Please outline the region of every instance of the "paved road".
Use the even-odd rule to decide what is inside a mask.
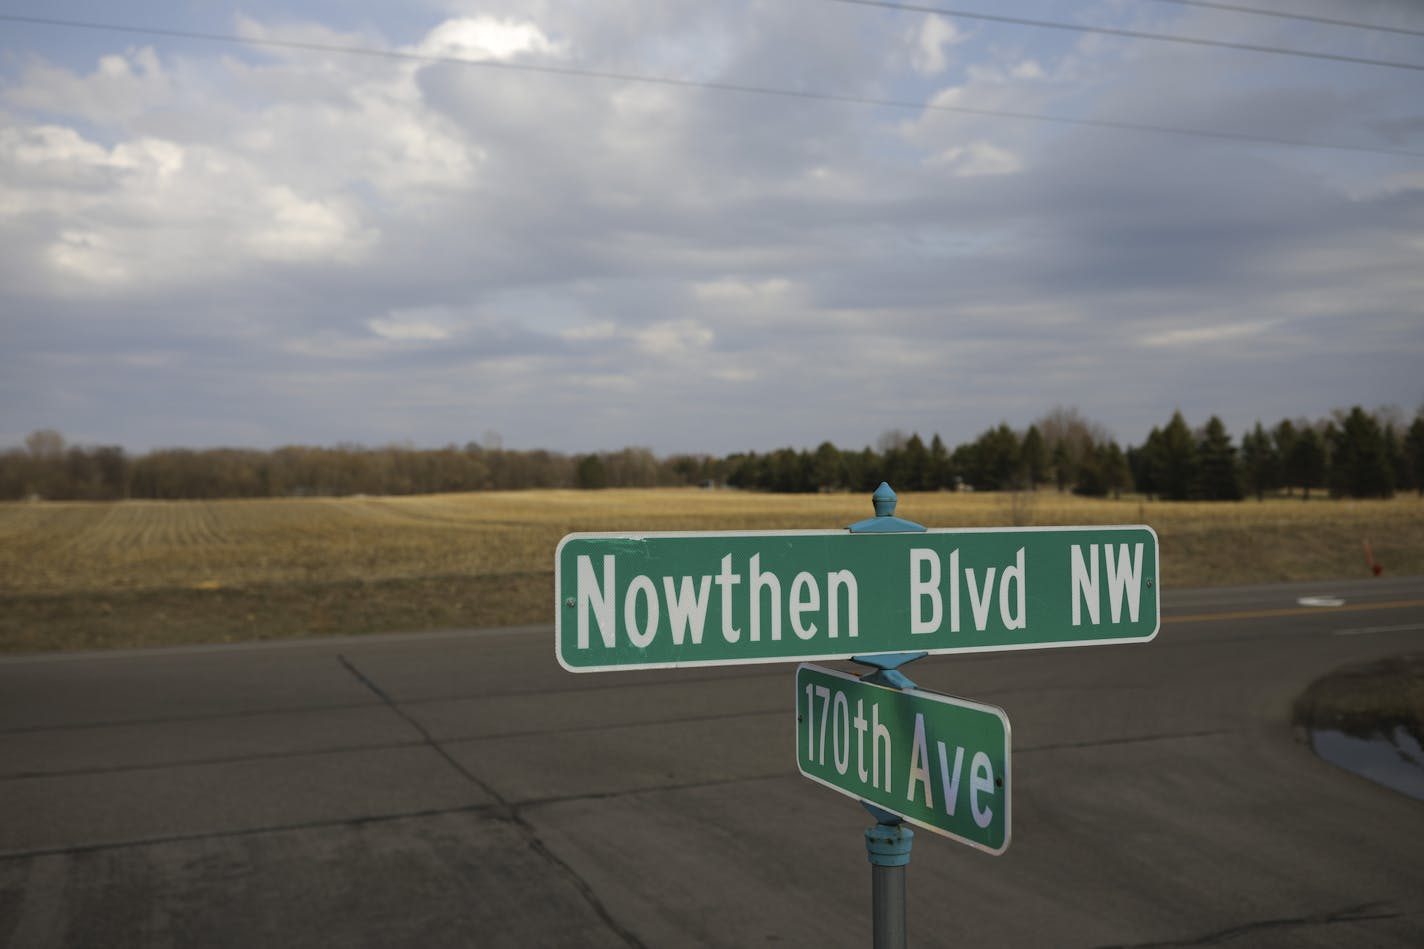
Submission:
[[[0,946],[868,946],[869,880],[861,833],[869,822],[856,803],[797,776],[792,743],[792,665],[572,676],[555,665],[549,628],[4,661],[0,672]],[[1424,647],[1424,578],[1361,582],[1165,592],[1164,630],[1154,643],[923,660],[914,667],[919,685],[1002,705],[1014,724],[1014,842],[1001,858],[920,833],[909,870],[910,941],[925,946],[1424,946],[1424,805],[1319,762],[1288,723],[1289,702],[1311,679],[1344,663]],[[1298,607],[1305,594],[1344,595],[1342,609]]]

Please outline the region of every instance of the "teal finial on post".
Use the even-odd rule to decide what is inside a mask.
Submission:
[[[914,532],[923,532],[927,530],[924,526],[894,516],[898,497],[888,483],[882,482],[871,497],[876,516],[849,526],[849,532],[863,534]],[[898,689],[911,689],[916,686],[899,670],[899,666],[927,655],[924,651],[900,653],[875,655],[858,655],[851,658],[853,662],[872,667],[872,672],[861,677],[863,681]]]
[[[882,482],[872,496],[872,503],[876,516],[850,525],[847,529],[853,533],[882,533],[923,532],[927,529],[923,526],[894,516],[898,498],[887,482]]]

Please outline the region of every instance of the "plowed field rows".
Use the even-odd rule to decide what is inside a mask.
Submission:
[[[246,585],[370,581],[439,576],[496,576],[551,571],[554,548],[562,535],[575,530],[733,530],[837,527],[870,515],[868,497],[847,495],[790,496],[690,490],[588,492],[555,491],[404,497],[156,502],[0,504],[0,594],[189,588],[216,589]],[[1358,575],[1365,567],[1364,542],[1391,572],[1424,573],[1424,503],[1414,496],[1374,502],[1284,499],[1230,504],[1175,504],[1137,500],[1089,500],[1042,492],[1022,495],[927,494],[902,497],[899,514],[933,527],[1141,523],[1154,525],[1162,540],[1164,582],[1192,585]]]

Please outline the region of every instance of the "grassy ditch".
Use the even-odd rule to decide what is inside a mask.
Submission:
[[[1397,727],[1402,727],[1417,740],[1424,744],[1424,653],[1413,653],[1344,667],[1314,681],[1295,702],[1292,714],[1297,725],[1313,730],[1337,730],[1353,737],[1366,739],[1389,734]]]
[[[14,653],[170,646],[456,628],[485,628],[547,622],[552,611],[553,572],[493,576],[436,576],[387,580],[255,585],[209,589],[181,588],[0,596],[0,653]]]

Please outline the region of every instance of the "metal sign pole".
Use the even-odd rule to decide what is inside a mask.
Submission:
[[[899,817],[862,800],[862,805],[878,822],[864,832],[867,854],[872,870],[872,901],[873,949],[906,949],[906,867],[909,863],[914,833]],[[914,684],[897,667],[928,655],[918,652],[854,657],[852,662],[873,667],[873,671],[861,677],[861,681],[898,689],[915,688]]]
[[[867,854],[872,870],[872,911],[873,949],[907,949],[906,914],[906,868],[909,863],[914,833],[899,817],[862,800],[862,805],[878,822],[864,831]],[[895,517],[896,495],[885,482],[873,495],[875,517],[849,526],[849,532],[857,533],[921,532],[924,526]],[[853,657],[852,662],[872,667],[873,671],[861,677],[862,681],[899,689],[914,688],[914,683],[899,670],[900,666],[925,656],[925,652],[915,652]]]
[[[872,868],[872,901],[873,949],[905,949],[907,944],[906,925],[906,891],[905,876],[913,840],[913,832],[897,818],[863,802],[864,807],[879,818],[878,823],[864,832],[868,858]]]

